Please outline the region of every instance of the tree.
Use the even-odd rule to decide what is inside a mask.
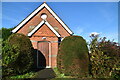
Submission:
[[[11,32],[13,28],[2,28],[1,30],[3,31],[0,31],[1,32],[3,41],[7,40],[8,38],[12,33],[13,32]]]

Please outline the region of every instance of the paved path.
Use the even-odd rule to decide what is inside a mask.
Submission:
[[[36,78],[45,78],[49,79],[57,77],[56,76],[56,75],[52,68],[48,68],[38,71],[35,77]]]

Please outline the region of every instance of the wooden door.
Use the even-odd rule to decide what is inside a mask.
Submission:
[[[44,55],[46,62],[46,66],[49,66],[49,42],[38,42],[38,50]],[[39,58],[38,57],[38,59],[39,59]]]

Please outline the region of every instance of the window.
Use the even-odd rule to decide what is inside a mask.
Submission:
[[[46,20],[47,16],[47,14],[43,13],[42,12],[41,17],[43,20]]]

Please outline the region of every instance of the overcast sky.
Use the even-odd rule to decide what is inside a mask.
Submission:
[[[89,39],[89,35],[91,32],[95,32],[100,33],[101,38],[102,37],[104,36],[111,40],[114,39],[116,40],[114,41],[118,41],[118,3],[116,2],[52,2],[50,3],[51,2],[47,3],[53,10],[65,23],[74,33],[74,34],[82,36],[88,41],[90,38]],[[2,27],[11,28],[17,25],[32,12],[39,6],[43,3],[39,2],[35,2],[37,3],[31,2],[3,2],[2,5]]]

